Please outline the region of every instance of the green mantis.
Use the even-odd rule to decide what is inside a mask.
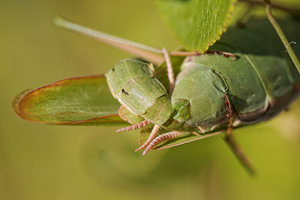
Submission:
[[[210,47],[209,53],[200,55],[196,53],[188,54],[186,58],[173,56],[169,52],[128,41],[83,27],[60,18],[56,18],[55,25],[87,35],[129,51],[150,62],[129,59],[125,59],[119,62],[105,75],[108,86],[113,97],[119,101],[121,107],[109,96],[104,77],[86,77],[61,81],[18,96],[13,103],[16,113],[23,118],[35,121],[58,124],[68,124],[129,123],[133,126],[126,127],[118,131],[130,130],[137,128],[141,128],[140,139],[141,147],[136,150],[144,150],[144,154],[155,148],[165,148],[219,134],[221,130],[227,130],[226,139],[243,164],[252,172],[252,167],[240,151],[231,135],[232,129],[270,119],[283,110],[299,96],[300,77],[295,68],[284,54],[284,48],[269,23],[263,19],[248,23],[245,29],[231,27],[216,44]],[[76,88],[87,88],[82,95],[71,100],[80,102],[94,102],[98,99],[105,98],[107,103],[87,111],[88,115],[72,119],[65,118],[70,115],[66,109],[64,117],[45,112],[50,106],[47,100],[55,90],[58,102],[60,98],[60,91],[65,89],[65,93],[61,94],[61,99],[65,99],[65,94],[71,91],[76,92]],[[290,30],[291,36],[299,30]],[[158,66],[164,59],[167,64]],[[99,94],[93,94],[93,89]],[[245,40],[252,41],[245,44]],[[295,49],[297,55],[299,50]]]

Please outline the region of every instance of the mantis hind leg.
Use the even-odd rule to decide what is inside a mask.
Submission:
[[[147,147],[143,153],[143,155],[144,155],[156,145],[166,140],[173,139],[183,134],[184,132],[177,131],[173,131],[171,132],[167,132],[169,133],[162,134],[158,136],[153,140],[151,142]]]
[[[233,135],[232,136],[233,124],[233,114],[232,109],[229,98],[228,97],[226,93],[225,93],[224,97],[227,110],[227,115],[226,115],[229,121],[228,126],[226,133],[225,140],[230,147],[233,152],[238,159],[240,161],[250,174],[254,174],[255,172],[254,168],[253,167],[250,162],[237,143]]]
[[[143,121],[136,124],[133,124],[133,125],[122,128],[115,131],[116,132],[128,131],[138,129],[146,126],[151,123],[152,122],[150,122],[146,120]]]
[[[151,133],[147,140],[142,146],[135,150],[138,151],[139,151],[145,148],[150,144],[151,144],[152,141],[155,140],[156,137],[160,127],[159,125],[155,125],[151,132]]]

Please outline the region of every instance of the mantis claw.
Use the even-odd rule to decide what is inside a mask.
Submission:
[[[147,140],[142,146],[135,150],[136,152],[141,150],[145,148],[155,139],[160,127],[159,125],[155,125],[154,128],[153,128],[151,133]]]
[[[170,132],[157,136],[147,147],[143,153],[144,156],[148,151],[149,151],[156,145],[166,140],[173,139],[181,135],[184,132],[175,131],[171,131],[173,132]]]
[[[128,131],[141,128],[146,126],[151,123],[152,122],[150,122],[146,120],[145,120],[141,122],[130,126],[119,129],[114,132],[117,132]]]

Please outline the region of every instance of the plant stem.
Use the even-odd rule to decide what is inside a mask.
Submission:
[[[295,14],[297,11],[292,8],[286,7],[282,5],[276,4],[272,4],[272,7],[277,9],[280,10],[293,14]],[[239,2],[247,3],[251,5],[262,5],[265,3],[263,2],[260,0],[261,1],[249,0],[239,0]]]
[[[54,18],[54,25],[61,28],[85,35],[118,48],[134,54],[151,62],[155,64],[159,64],[164,61],[164,57],[161,55],[162,53],[161,49],[155,48],[135,42],[124,39],[108,34],[88,28],[82,26],[74,23],[65,19],[61,17],[58,16]]]
[[[226,134],[225,139],[227,143],[228,143],[231,148],[232,151],[238,159],[246,169],[249,173],[250,175],[254,175],[255,173],[255,171],[253,167],[250,162],[245,155],[241,150],[239,147],[232,134]]]
[[[299,61],[286,37],[276,20],[273,15],[271,9],[271,5],[270,0],[263,0],[264,4],[265,4],[265,8],[267,15],[268,18],[270,22],[274,28],[281,40],[287,51],[290,56],[291,59],[296,67],[298,71],[299,74],[300,72],[300,65]]]

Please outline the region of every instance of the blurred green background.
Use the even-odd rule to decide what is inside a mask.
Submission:
[[[295,102],[288,111],[268,122],[234,131],[237,140],[258,171],[257,177],[250,178],[226,145],[221,137],[215,137],[166,150],[152,151],[145,157],[133,151],[138,147],[138,131],[122,133],[113,133],[118,127],[73,127],[36,124],[21,120],[12,112],[11,103],[15,95],[25,89],[38,87],[64,78],[105,73],[119,60],[132,55],[85,37],[53,27],[52,20],[55,15],[61,15],[83,25],[135,41],[157,47],[175,48],[179,45],[161,20],[152,0],[116,0],[112,1],[88,0],[84,1],[72,0],[0,0],[0,64],[1,68],[0,81],[1,102],[0,107],[0,199],[6,200],[101,199],[248,199],[300,199],[300,101]],[[292,5],[299,4],[294,0]]]

